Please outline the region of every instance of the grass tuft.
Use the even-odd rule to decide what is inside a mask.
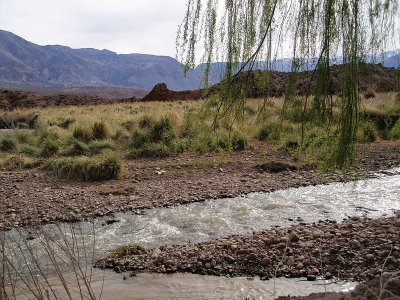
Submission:
[[[123,170],[123,164],[120,158],[115,153],[110,151],[94,157],[81,156],[75,157],[61,157],[52,159],[47,162],[44,167],[45,169],[50,171],[60,178],[73,179],[78,179],[84,181],[99,181],[117,179],[121,177]]]

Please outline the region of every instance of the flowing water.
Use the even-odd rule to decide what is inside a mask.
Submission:
[[[146,247],[156,247],[166,244],[178,244],[204,241],[218,237],[236,234],[246,234],[275,226],[289,226],[299,221],[310,222],[327,219],[340,221],[350,216],[359,216],[378,217],[400,209],[400,168],[375,175],[375,178],[345,183],[337,183],[288,189],[267,193],[253,193],[237,198],[213,200],[176,207],[151,209],[142,211],[138,214],[115,214],[117,222],[106,226],[107,219],[97,219],[92,223],[50,225],[46,227],[52,239],[62,241],[72,236],[83,244],[90,245],[95,241],[95,250],[93,254],[95,259],[104,256],[104,253],[124,244],[133,243]],[[267,294],[266,289],[271,291],[271,286],[258,280],[252,281],[241,279],[214,278],[190,276],[176,277],[159,275],[155,277],[147,277],[141,274],[140,278],[132,279],[129,284],[142,287],[153,284],[161,288],[157,296],[161,298],[169,297],[176,298],[183,294],[189,293],[194,289],[208,297],[204,286],[213,286],[222,294],[215,294],[216,298],[228,298],[234,298],[239,295],[231,294],[242,290],[253,298],[258,298]],[[43,236],[27,242],[24,238],[20,239],[21,232],[13,230],[8,233],[8,237],[15,242],[18,239],[30,247],[34,249],[41,262],[48,260],[48,253],[40,250]],[[310,292],[309,288],[303,283],[285,279],[281,284],[288,295],[294,291],[306,294]],[[330,286],[340,290],[349,287],[331,284]],[[90,246],[82,250],[92,255]],[[311,291],[318,291],[317,286],[311,284]],[[150,288],[152,294],[158,289]],[[163,283],[171,288],[162,288]],[[251,292],[247,290],[251,285]],[[22,231],[23,236],[28,234]]]

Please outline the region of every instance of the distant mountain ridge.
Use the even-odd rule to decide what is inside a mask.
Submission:
[[[92,87],[106,86],[135,88],[143,90],[151,90],[156,83],[165,82],[172,88],[178,90],[199,89],[202,75],[194,70],[184,77],[181,64],[173,58],[166,56],[159,56],[143,54],[117,54],[109,50],[83,49],[72,49],[68,47],[56,45],[40,46],[25,40],[10,32],[0,30],[0,86],[5,87],[26,87],[37,91],[40,87],[53,88]]]
[[[118,97],[142,97],[158,83],[166,83],[169,89],[177,91],[188,90],[195,90],[203,87],[203,75],[204,63],[189,71],[185,78],[182,69],[183,65],[172,57],[141,54],[117,54],[108,50],[99,50],[90,48],[74,49],[64,46],[56,45],[40,46],[30,42],[10,32],[0,30],[0,88],[9,89],[28,90],[48,94],[64,92],[83,93],[105,97],[110,99]],[[226,67],[226,62],[216,62],[211,65],[211,85],[219,82]],[[280,72],[291,72],[292,60],[288,58],[272,61],[272,70]],[[383,65],[387,67],[400,67],[400,56],[399,51],[386,52]],[[261,61],[256,64],[255,69],[265,70],[267,63]],[[313,65],[312,60],[308,65],[310,69]],[[331,63],[340,63],[340,59]],[[114,93],[119,96],[113,97]],[[116,89],[120,89],[119,94]]]

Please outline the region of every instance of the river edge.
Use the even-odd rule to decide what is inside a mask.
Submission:
[[[189,273],[203,275],[238,277],[239,276],[256,276],[263,280],[284,277],[291,278],[306,277],[308,281],[314,281],[319,278],[366,282],[358,287],[353,294],[362,298],[366,290],[365,286],[374,288],[379,293],[379,284],[375,283],[382,276],[389,276],[394,273],[393,292],[400,298],[400,277],[400,211],[393,216],[375,219],[355,217],[349,218],[342,223],[326,220],[310,224],[299,223],[288,228],[277,228],[254,233],[246,236],[233,236],[215,239],[207,242],[192,244],[165,246],[153,249],[144,249],[138,246],[132,246],[128,249],[124,247],[125,255],[121,255],[117,252],[107,258],[95,263],[98,268],[112,269],[118,273],[127,272],[125,277],[134,276],[138,273]],[[340,299],[344,294],[318,294],[306,299],[320,299],[323,295],[327,299]]]
[[[391,142],[357,145],[357,163],[354,169],[347,175],[342,172],[336,172],[332,174],[322,174],[313,166],[300,164],[286,151],[281,151],[262,143],[255,143],[250,149],[233,153],[227,157],[221,157],[215,154],[209,154],[198,157],[187,153],[180,156],[164,159],[141,159],[127,162],[125,173],[122,179],[102,182],[80,182],[58,179],[48,173],[38,170],[33,170],[22,172],[0,172],[0,229],[7,230],[16,227],[23,227],[38,223],[45,224],[63,222],[76,222],[98,217],[111,216],[119,212],[141,212],[141,210],[159,207],[168,207],[213,199],[230,198],[254,192],[270,192],[289,188],[369,178],[374,172],[399,166],[400,144]]]

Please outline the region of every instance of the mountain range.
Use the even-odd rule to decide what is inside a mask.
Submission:
[[[190,71],[184,77],[182,64],[172,57],[143,54],[120,54],[107,50],[99,50],[90,48],[78,49],[73,49],[65,46],[55,45],[40,46],[30,42],[10,32],[0,30],[0,88],[16,89],[36,91],[44,93],[64,92],[71,93],[91,93],[112,98],[117,88],[119,89],[118,97],[122,98],[135,96],[141,97],[149,91],[158,83],[166,83],[169,89],[178,91],[198,89],[202,87],[203,69],[205,65],[200,65]],[[383,64],[388,67],[398,67],[400,63],[400,57],[399,50],[385,53]],[[273,67],[274,71],[287,72],[291,70],[291,58],[274,60]],[[212,85],[218,82],[225,68],[225,63],[221,62],[212,63]],[[266,62],[258,62],[258,69],[265,69]]]

